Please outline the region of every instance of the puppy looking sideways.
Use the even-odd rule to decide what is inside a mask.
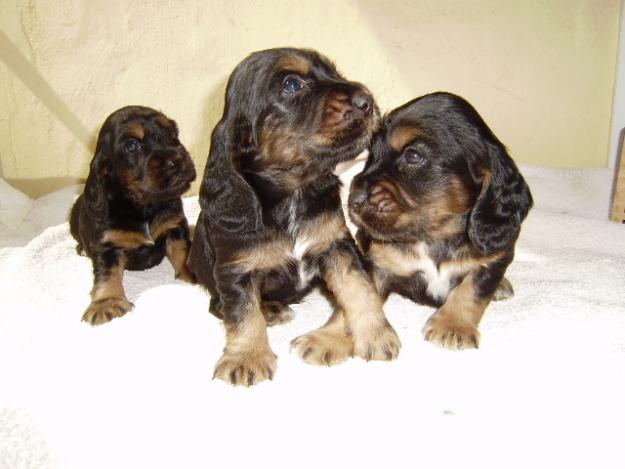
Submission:
[[[292,346],[307,363],[333,365],[355,354],[367,360],[390,360],[397,356],[400,346],[399,338],[384,316],[382,304],[346,225],[339,195],[340,182],[332,172],[337,163],[351,159],[366,149],[379,120],[379,113],[370,94],[363,85],[343,79],[329,60],[314,51],[284,48],[256,52],[241,62],[231,74],[227,87],[224,115],[212,133],[211,147],[200,191],[201,210],[188,263],[198,280],[211,294],[210,311],[225,321],[226,343],[223,355],[216,365],[214,376],[235,385],[251,385],[273,377],[278,362],[268,342],[266,326],[290,319],[292,313],[287,305],[298,301],[317,284],[327,289],[337,308],[324,326],[294,340]]]
[[[189,188],[196,175],[193,163],[187,151],[178,139],[178,129],[175,122],[156,110],[139,106],[129,106],[116,111],[108,117],[101,128],[84,191],[72,208],[70,219],[70,231],[78,243],[77,252],[91,257],[94,274],[94,285],[91,293],[92,301],[81,319],[93,325],[105,323],[128,312],[134,306],[126,298],[122,284],[123,270],[144,270],[159,264],[165,256],[171,261],[177,278],[194,281],[185,264],[190,244],[189,229],[182,207],[181,195]]]
[[[353,179],[349,199],[350,217],[359,228],[357,236],[360,246],[373,262],[376,287],[384,300],[392,291],[418,302],[439,307],[423,328],[424,338],[438,345],[450,349],[477,348],[479,344],[478,324],[491,299],[500,299],[513,295],[512,288],[503,275],[514,256],[514,247],[522,223],[532,205],[532,198],[528,187],[505,148],[470,104],[458,96],[446,93],[434,93],[414,100],[390,112],[384,119],[381,130],[377,132],[364,171]]]

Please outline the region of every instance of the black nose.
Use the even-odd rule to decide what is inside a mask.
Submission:
[[[367,194],[365,190],[353,190],[349,195],[348,199],[348,203],[349,207],[353,209],[357,209],[361,207],[367,199]]]
[[[360,91],[355,93],[352,97],[351,104],[357,109],[361,111],[364,115],[369,116],[372,114],[373,104],[373,98],[369,94]]]

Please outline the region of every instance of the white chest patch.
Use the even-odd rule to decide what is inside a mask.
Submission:
[[[373,248],[372,254],[374,262],[380,267],[396,274],[404,277],[416,275],[421,275],[427,285],[427,291],[433,297],[440,300],[444,300],[448,295],[450,290],[451,280],[454,275],[461,273],[450,264],[439,269],[430,256],[428,246],[424,243],[418,243],[412,246],[412,252],[401,251],[391,245],[378,245]]]
[[[417,251],[419,255],[418,261],[419,269],[428,286],[428,293],[437,299],[442,300],[446,298],[449,293],[449,290],[451,278],[451,272],[446,268],[438,269],[429,254],[427,246],[424,244],[419,244],[417,247]]]
[[[298,267],[298,289],[303,290],[308,286],[317,273],[314,269],[302,259],[312,243],[305,237],[297,237],[293,250],[293,255]]]
[[[300,262],[306,252],[310,246],[310,242],[307,238],[303,237],[298,237],[295,242],[293,250],[293,256]]]
[[[429,251],[427,245],[423,243],[419,243],[416,247],[415,270],[420,272],[426,281],[428,293],[433,297],[440,300],[445,299],[449,292],[450,288],[451,272],[446,268],[439,269],[429,255]]]

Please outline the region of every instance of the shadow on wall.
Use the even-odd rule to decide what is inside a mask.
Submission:
[[[215,127],[221,118],[225,102],[225,92],[228,78],[226,77],[219,82],[209,93],[207,100],[204,106],[201,119],[202,123],[201,131],[197,140],[189,145],[187,148],[190,152],[196,167],[197,176],[196,180],[192,185],[188,195],[193,195],[198,194],[209,152],[212,132]]]
[[[0,30],[0,57],[9,69],[46,107],[68,130],[78,142],[82,144],[91,155],[95,150],[97,136],[89,131],[77,116],[49,84],[33,65],[4,33]],[[32,198],[37,198],[51,192],[70,185],[84,183],[84,180],[68,177],[59,178],[11,179],[10,183],[17,189],[25,193]],[[87,170],[90,162],[85,161],[84,165]],[[3,176],[2,168],[0,163],[0,177]]]
[[[33,65],[4,33],[0,30],[0,58],[8,68],[67,129],[76,140],[82,144],[90,155],[94,153],[98,134],[90,132],[78,117]],[[202,114],[202,130],[197,140],[189,144],[185,143],[191,154],[197,168],[198,176],[189,193],[196,194],[199,188],[210,145],[210,138],[213,129],[221,117],[223,110],[225,92],[227,81],[227,76],[210,92]],[[21,179],[12,179],[11,184],[31,197],[36,198],[66,186],[79,183],[84,183],[84,180],[67,177],[53,178]],[[85,168],[83,175],[88,172],[90,158],[84,162]],[[0,164],[0,178],[4,174]]]
[[[4,33],[0,30],[0,57],[7,66],[22,82],[48,109],[71,133],[92,155],[95,148],[96,136],[91,134],[72,110],[67,105],[64,100],[60,97],[33,65]]]

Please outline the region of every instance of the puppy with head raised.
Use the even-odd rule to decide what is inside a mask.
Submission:
[[[382,305],[346,225],[339,195],[340,183],[332,171],[339,162],[354,158],[367,147],[380,117],[373,99],[364,86],[344,79],[327,59],[314,51],[284,48],[253,53],[236,67],[228,82],[224,115],[213,132],[210,152],[200,192],[201,209],[188,265],[211,294],[211,312],[225,321],[226,347],[215,369],[215,376],[233,384],[251,385],[273,377],[277,362],[267,339],[266,326],[288,320],[292,313],[287,304],[298,302],[315,284],[326,288],[337,307],[326,326],[293,340],[293,347],[307,363],[331,365],[355,355],[368,359],[388,360],[396,357],[400,345],[396,334],[384,317]]]
[[[190,244],[189,229],[182,207],[181,195],[189,188],[196,175],[193,163],[187,151],[178,139],[178,129],[176,123],[158,111],[142,106],[129,106],[116,111],[107,118],[100,131],[84,192],[76,201],[71,211],[70,224],[71,233],[78,242],[77,251],[91,258],[94,272],[94,284],[91,294],[92,300],[82,319],[93,325],[105,323],[128,312],[134,306],[126,298],[122,284],[123,270],[143,270],[159,264],[165,256],[171,261],[177,277],[189,281],[194,281],[185,264]]]
[[[392,291],[416,301],[439,307],[423,328],[424,337],[435,344],[452,349],[475,348],[479,345],[478,323],[490,301],[512,296],[512,287],[503,276],[514,255],[514,247],[522,223],[532,205],[532,198],[528,187],[505,148],[470,104],[459,96],[446,93],[434,93],[414,100],[394,110],[384,118],[381,130],[375,134],[370,155],[363,171],[352,180],[349,201],[350,217],[359,228],[356,239],[373,264],[376,287],[385,300]]]

